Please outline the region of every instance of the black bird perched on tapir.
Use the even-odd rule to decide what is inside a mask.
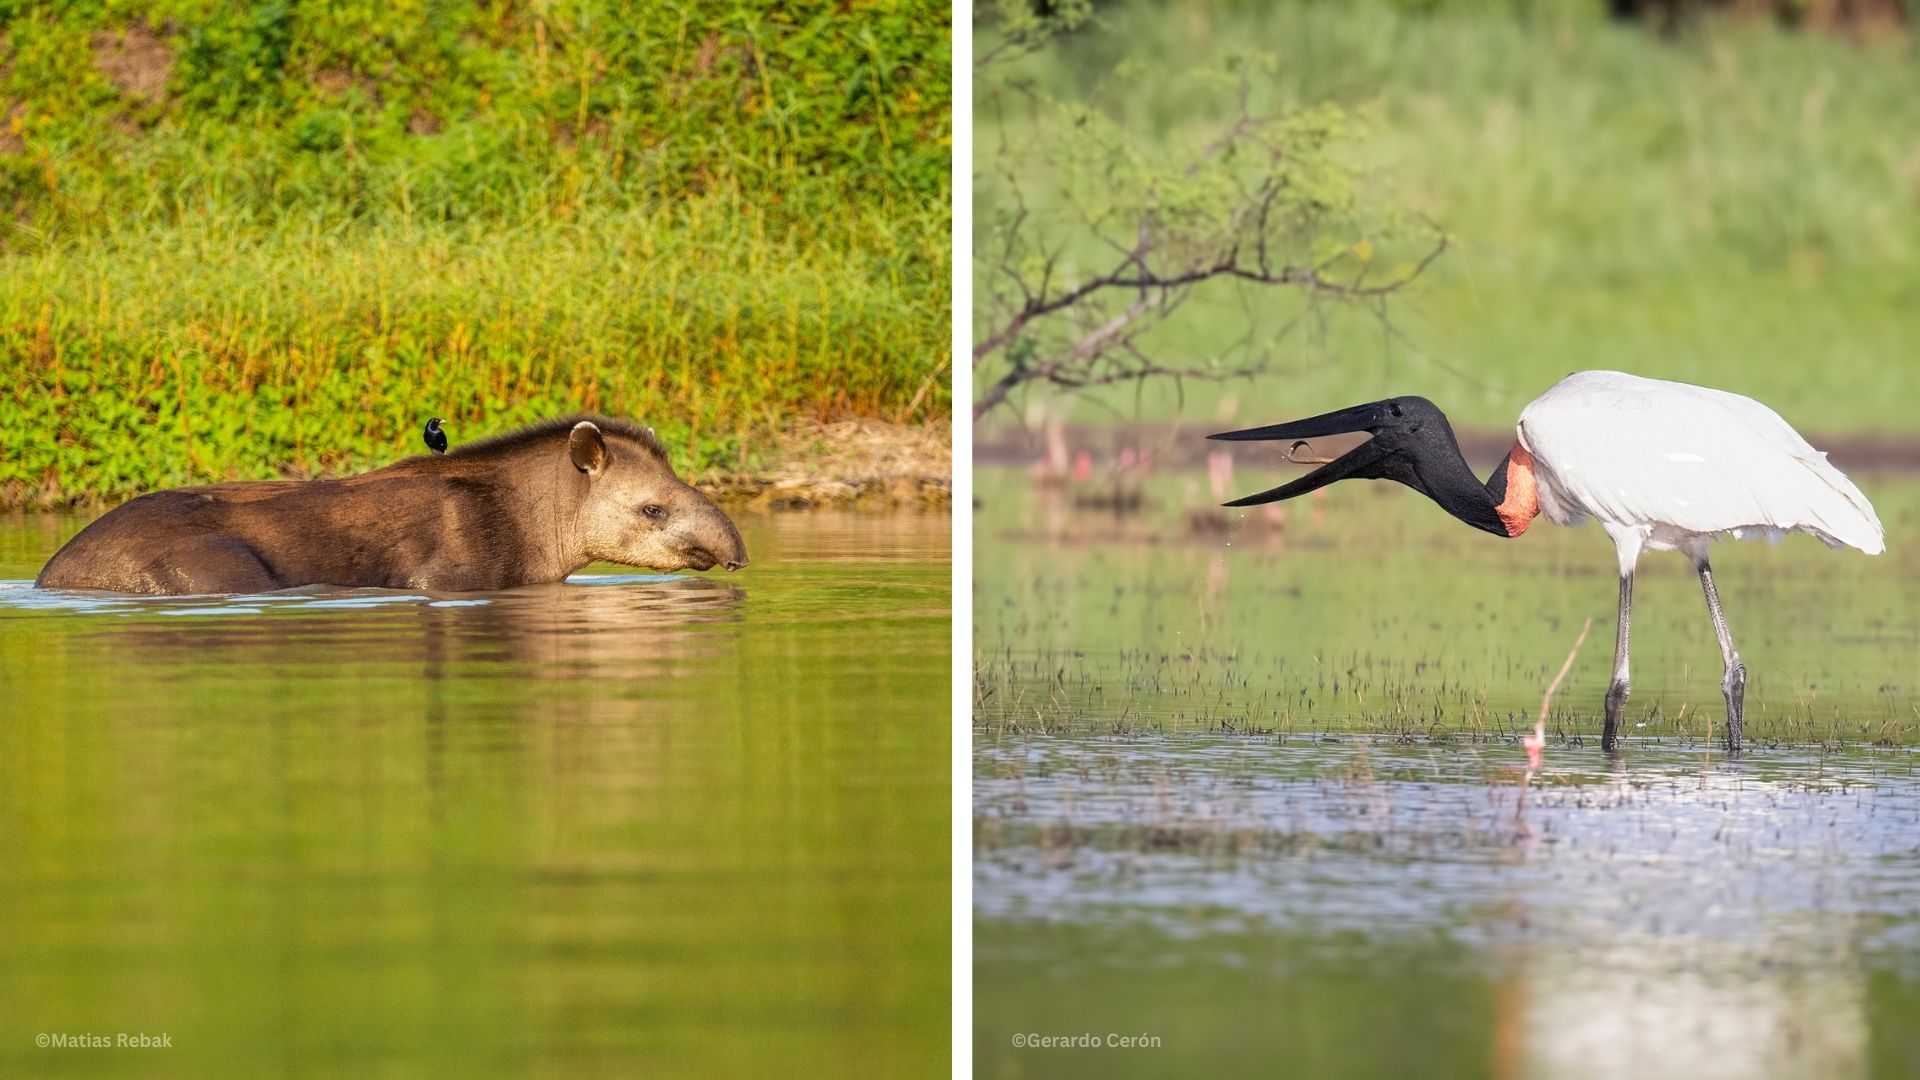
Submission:
[[[442,418],[435,417],[428,419],[423,432],[423,438],[427,446],[433,453],[444,454],[448,448],[448,441],[446,435],[441,426],[443,422]]]

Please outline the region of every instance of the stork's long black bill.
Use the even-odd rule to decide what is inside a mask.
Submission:
[[[1375,442],[1369,441],[1316,470],[1281,486],[1233,500],[1222,505],[1229,507],[1241,507],[1265,504],[1299,496],[1340,480],[1358,476],[1371,478],[1375,475],[1368,470],[1389,452]],[[1322,432],[1322,434],[1337,434],[1353,430],[1349,428],[1342,431]],[[1289,434],[1276,437],[1283,438],[1298,438],[1302,436]],[[1288,428],[1296,425],[1276,425],[1275,428]]]
[[[1401,397],[1359,405],[1295,421],[1211,435],[1211,439],[1233,441],[1304,440],[1341,434],[1368,433],[1371,439],[1319,469],[1283,485],[1224,504],[1233,508],[1271,503],[1295,497],[1344,479],[1387,479],[1412,487],[1464,522],[1499,536],[1515,535],[1499,512],[1507,489],[1507,462],[1502,463],[1488,483],[1482,484],[1467,465],[1445,415],[1427,399],[1417,397]]]
[[[1295,421],[1210,435],[1209,439],[1227,441],[1256,441],[1301,440],[1335,435],[1375,431],[1382,417],[1384,403],[1370,403],[1350,407]],[[1369,467],[1377,464],[1389,449],[1375,441],[1369,441],[1315,471],[1281,486],[1225,503],[1229,508],[1264,504],[1296,497],[1342,479],[1378,476]]]

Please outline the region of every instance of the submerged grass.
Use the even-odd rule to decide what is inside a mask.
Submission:
[[[1060,97],[1090,102],[1148,143],[1173,148],[1215,137],[1233,105],[1233,89],[1190,75],[1235,54],[1268,54],[1274,67],[1251,85],[1252,112],[1334,100],[1360,118],[1367,135],[1351,150],[1386,199],[1433,219],[1453,241],[1431,272],[1391,302],[1392,333],[1368,311],[1332,308],[1323,327],[1292,297],[1257,286],[1210,288],[1140,346],[1178,367],[1245,350],[1271,358],[1276,376],[1248,386],[1129,389],[1090,399],[1132,415],[1299,413],[1395,393],[1425,393],[1465,424],[1508,427],[1524,402],[1572,369],[1609,367],[1733,388],[1776,404],[1794,423],[1822,430],[1914,430],[1910,313],[1920,300],[1920,98],[1912,93],[1916,46],[1904,34],[1858,43],[1781,29],[1764,20],[1708,20],[1673,39],[1605,20],[1601,3],[1488,5],[1297,3],[1115,6],[1095,28],[1021,62],[1019,76]],[[1025,124],[1016,95],[982,116]],[[1073,407],[1088,421],[1112,414],[1084,403]],[[1040,198],[1047,178],[1028,176]]]
[[[1360,652],[1337,657],[1333,674],[1319,663],[1289,672],[1287,657],[1267,652],[1200,655],[1124,653],[1116,658],[1091,659],[1080,649],[1016,657],[1008,653],[976,657],[974,708],[976,736],[1002,742],[1053,736],[1222,738],[1272,744],[1367,741],[1467,746],[1495,744],[1520,747],[1533,728],[1535,714],[1520,701],[1530,692],[1527,681],[1474,680],[1442,653],[1409,663]],[[1812,689],[1789,698],[1748,704],[1746,719],[1748,749],[1875,747],[1900,749],[1920,741],[1920,712],[1905,689],[1889,686],[1870,694],[1825,696]],[[1706,692],[1642,687],[1635,697],[1654,700],[1636,709],[1630,737],[1664,739],[1679,747],[1714,751],[1724,744],[1722,704]],[[1545,725],[1549,748],[1597,748],[1603,713],[1596,700],[1557,706]]]
[[[1195,529],[1193,508],[1210,503],[1194,477],[1160,476],[1145,482],[1137,514],[1077,508],[1066,491],[1030,488],[1026,474],[994,468],[977,478],[974,727],[983,745],[1057,737],[1511,743],[1530,733],[1542,696],[1585,617],[1603,642],[1614,615],[1613,552],[1596,529],[1540,528],[1508,544],[1478,538],[1412,494],[1385,484],[1335,490],[1275,517],[1231,511],[1219,528]],[[1716,546],[1715,563],[1733,632],[1750,673],[1745,726],[1753,748],[1920,743],[1914,622],[1902,581],[1915,572],[1910,553],[1870,558],[1794,537],[1778,546],[1733,542]],[[1683,559],[1653,553],[1642,562],[1634,625],[1634,690],[1626,716],[1628,744],[1655,737],[1712,750],[1724,738],[1719,655],[1697,584]],[[1588,643],[1555,696],[1547,726],[1548,748],[1596,748],[1612,656]],[[1863,478],[1891,532],[1920,515],[1920,492],[1910,480]]]
[[[186,0],[0,9],[0,298],[0,503],[40,505],[109,498],[160,485],[341,471],[411,453],[428,414],[473,437],[550,413],[591,408],[650,422],[693,468],[736,472],[762,462],[770,434],[847,415],[916,424],[947,413],[949,50],[943,7],[901,0],[857,12],[770,0],[634,9],[585,1],[536,7],[289,4],[242,10]]]

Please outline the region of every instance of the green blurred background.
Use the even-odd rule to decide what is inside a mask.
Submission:
[[[1902,4],[1681,4],[1678,17],[1615,18],[1603,1],[1186,3],[1096,5],[1092,22],[978,74],[979,147],[1024,134],[1036,120],[1035,100],[1089,105],[1134,139],[1142,155],[1178,159],[1219,135],[1234,105],[1233,87],[1205,75],[1233,57],[1266,65],[1250,84],[1253,113],[1334,104],[1346,123],[1336,151],[1362,177],[1361,197],[1399,217],[1429,218],[1451,242],[1425,276],[1387,302],[1391,333],[1370,310],[1336,305],[1281,338],[1303,309],[1295,291],[1211,282],[1143,342],[1162,361],[1187,365],[1267,354],[1273,372],[1250,383],[1128,386],[1071,398],[1033,393],[998,414],[985,430],[1000,431],[1038,400],[1076,420],[1288,417],[1389,394],[1424,393],[1466,426],[1509,428],[1522,405],[1570,370],[1612,368],[1730,388],[1771,403],[1803,430],[1911,432],[1920,377],[1920,61]],[[1055,178],[1035,170],[1021,177],[1040,214]],[[976,292],[993,271],[975,266]],[[979,321],[976,341],[997,328]]]
[[[945,417],[950,272],[950,7],[934,0],[818,4],[760,0],[674,4],[459,2],[421,0],[228,4],[205,0],[94,1],[59,5],[0,1],[0,506],[110,499],[148,487],[350,469],[416,450],[418,425],[438,414],[472,435],[562,411],[594,410],[642,418],[701,467],[752,467],[770,432],[842,415],[916,423]]]

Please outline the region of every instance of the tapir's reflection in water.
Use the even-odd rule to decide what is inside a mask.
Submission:
[[[580,574],[567,581],[485,593],[437,593],[315,587],[258,595],[168,598],[71,597],[68,606],[99,607],[103,613],[186,615],[179,619],[102,620],[101,631],[113,633],[116,649],[129,663],[173,664],[187,647],[227,664],[361,663],[389,671],[400,664],[422,677],[611,678],[672,675],[685,670],[713,670],[736,652],[748,590],[720,580],[678,575]]]

